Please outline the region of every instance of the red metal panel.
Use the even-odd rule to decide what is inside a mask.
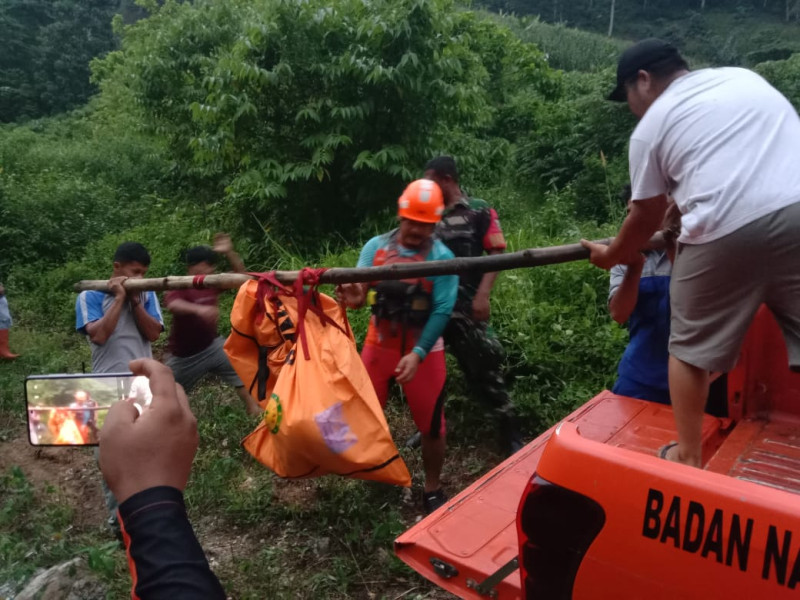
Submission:
[[[545,445],[555,428],[549,430],[452,499],[443,507],[401,535],[395,542],[396,553],[407,564],[441,587],[464,598],[484,598],[468,588],[467,579],[480,583],[518,553],[516,514],[520,498],[538,463]],[[582,438],[622,446],[636,446],[653,455],[659,446],[675,438],[674,422],[669,407],[620,396],[604,391],[564,420],[576,424]],[[510,575],[497,587],[499,600],[520,598],[520,579],[518,570]],[[718,446],[723,420],[708,416],[704,424],[704,436]],[[438,576],[429,561],[432,556],[458,568],[459,575],[448,579]],[[642,441],[635,441],[637,435],[647,435]]]
[[[800,373],[794,373],[789,370],[787,352],[782,334],[772,314],[766,307],[762,306],[753,322],[743,345],[739,363],[734,371],[737,377],[743,377],[744,417],[763,417],[768,413],[774,414],[783,413],[800,416]]]

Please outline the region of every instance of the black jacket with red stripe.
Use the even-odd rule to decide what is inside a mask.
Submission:
[[[148,489],[133,495],[119,506],[119,515],[133,583],[131,598],[135,600],[149,600],[226,599],[225,592],[210,567],[188,519],[182,493],[176,488],[161,486]]]

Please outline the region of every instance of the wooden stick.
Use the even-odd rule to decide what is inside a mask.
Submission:
[[[416,263],[395,264],[387,266],[360,268],[330,268],[321,275],[320,282],[333,284],[426,277],[470,272],[485,273],[520,268],[557,264],[589,258],[589,251],[578,244],[533,248],[510,253],[477,257],[465,257],[448,260],[428,261]],[[168,276],[161,278],[139,279],[127,279],[124,284],[125,289],[131,291],[161,291],[194,288],[194,276]],[[203,287],[221,289],[237,288],[250,279],[257,278],[248,274],[230,273],[208,274],[203,281]],[[107,290],[108,280],[83,280],[74,285],[75,291],[98,290]],[[281,283],[292,284],[297,278],[300,271],[276,271],[275,276]],[[647,249],[664,249],[664,239],[658,232],[648,243]],[[595,242],[608,245],[614,238],[605,238]]]

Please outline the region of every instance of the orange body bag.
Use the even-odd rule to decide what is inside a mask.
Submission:
[[[293,289],[283,286],[270,273],[241,285],[231,313],[232,331],[224,347],[231,363],[242,381],[265,411],[261,424],[241,442],[246,450],[281,477],[290,478],[314,477],[330,473],[406,486],[411,484],[410,475],[393,441],[382,409],[356,347],[344,309],[333,299],[315,290],[320,272],[305,268]]]

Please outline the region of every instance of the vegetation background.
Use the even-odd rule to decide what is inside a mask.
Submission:
[[[755,68],[800,107],[800,2],[793,0],[494,0],[465,4],[452,0],[241,0],[184,2],[145,0],[0,0],[0,242],[0,272],[16,322],[10,339],[21,360],[0,365],[0,596],[14,594],[35,571],[81,553],[107,585],[109,598],[125,597],[128,581],[123,554],[104,530],[98,475],[86,450],[35,451],[26,447],[22,381],[27,374],[81,371],[89,362],[89,345],[74,332],[74,281],[108,276],[115,245],[129,238],[143,242],[154,256],[149,275],[181,274],[180,249],[209,241],[216,230],[229,231],[250,270],[354,264],[362,242],[392,225],[396,196],[429,158],[443,152],[458,157],[466,190],[493,203],[501,217],[511,250],[613,234],[624,211],[616,193],[627,178],[627,139],[634,123],[626,109],[603,100],[613,82],[616,57],[630,41],[653,35],[675,41],[695,66],[731,64]],[[300,483],[280,481],[250,459],[237,443],[253,426],[228,390],[210,381],[190,398],[200,420],[201,446],[186,496],[190,514],[231,597],[422,598],[440,594],[392,557],[391,541],[421,514],[416,496],[362,482],[328,478]],[[606,315],[607,275],[585,263],[504,273],[494,290],[492,321],[508,352],[508,381],[530,439],[612,382],[627,334]],[[452,494],[499,461],[491,427],[452,363],[448,387],[449,451],[445,476]],[[397,401],[388,410],[398,442],[413,430],[403,405]],[[418,452],[402,450],[416,477],[422,472]],[[351,313],[356,334],[363,337],[367,314]]]

